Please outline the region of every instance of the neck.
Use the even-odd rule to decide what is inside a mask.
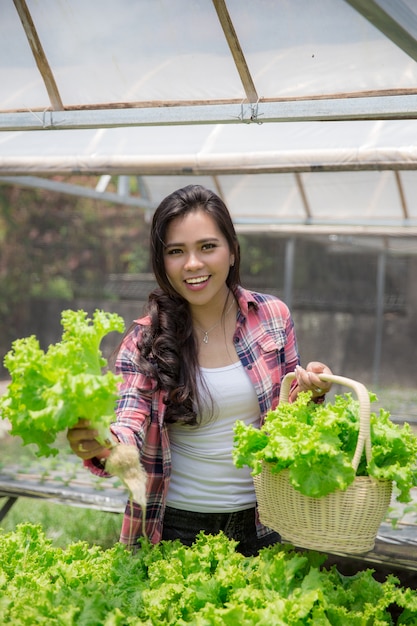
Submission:
[[[193,323],[199,338],[203,334],[202,341],[207,344],[209,340],[209,334],[216,329],[222,326],[225,322],[229,314],[232,310],[235,304],[235,300],[230,290],[227,294],[222,310],[216,316],[212,315],[209,318],[208,316],[200,323],[193,318]]]

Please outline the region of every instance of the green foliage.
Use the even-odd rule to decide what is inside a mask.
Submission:
[[[34,283],[32,287],[31,294],[32,297],[41,298],[48,298],[66,300],[71,300],[74,296],[72,287],[70,281],[61,276],[57,276],[51,278],[45,286],[40,283]]]
[[[107,277],[113,273],[146,271],[148,267],[148,228],[142,210],[122,205],[114,206],[106,202],[39,189],[22,188],[18,186],[0,185],[0,335],[2,339],[0,347],[0,362],[12,340],[23,335],[30,320],[31,298],[56,298],[67,300],[83,297],[107,297],[106,289]],[[71,183],[95,186],[95,177],[71,177]],[[59,183],[63,177],[54,177]]]
[[[267,284],[270,277],[272,280],[271,286],[276,288],[281,285],[283,276],[277,275],[276,268],[283,267],[283,257],[285,241],[278,239],[265,237],[264,235],[250,234],[239,234],[239,240],[241,251],[241,269],[242,275],[253,277],[261,277],[263,282]]]
[[[269,412],[261,429],[256,429],[237,420],[235,427],[235,446],[233,452],[234,461],[237,467],[247,465],[252,468],[254,476],[260,473],[263,461],[269,463],[272,473],[288,469],[291,483],[295,489],[309,497],[320,497],[339,489],[344,490],[353,482],[356,474],[351,465],[356,447],[359,429],[359,404],[350,393],[335,397],[334,403],[316,404],[311,401],[311,393],[300,393],[295,403],[282,403],[273,411]],[[368,464],[364,453],[358,468],[357,474],[372,476],[377,479],[393,481],[398,489],[398,502],[410,502],[410,489],[417,484],[417,438],[407,423],[401,427],[391,422],[389,413],[381,409],[378,415],[371,413],[371,428],[372,458]],[[376,400],[375,396],[371,394],[371,400]]]
[[[84,541],[91,545],[97,545],[106,549],[112,547],[118,541],[123,514],[54,503],[42,498],[28,498],[21,495],[0,524],[0,532],[13,532],[19,524],[24,523],[28,520],[44,529],[45,534],[56,548],[65,548],[73,542]]]
[[[372,577],[372,570],[366,570],[351,577],[341,576],[335,567],[329,570],[319,569],[324,559],[315,553],[293,551],[291,547],[278,545],[262,550],[257,557],[244,557],[235,550],[236,544],[221,533],[214,536],[200,533],[193,546],[187,547],[177,542],[162,542],[154,547],[143,539],[139,550],[133,554],[119,544],[107,550],[81,542],[73,543],[64,550],[54,548],[38,526],[27,524],[19,526],[15,532],[0,535],[0,624],[28,625],[35,624],[106,626],[148,625],[184,626],[189,623],[198,626],[295,626],[310,625],[343,626],[347,624],[361,626],[415,623],[417,616],[417,592],[400,586],[393,576],[381,584]],[[391,609],[399,609],[401,616],[394,623]]]
[[[3,417],[11,422],[11,434],[20,436],[25,444],[35,443],[38,447],[40,455],[57,454],[58,449],[53,447],[57,434],[73,426],[80,417],[87,418],[93,427],[98,429],[101,440],[108,438],[108,426],[114,418],[114,409],[117,396],[117,383],[119,378],[109,371],[102,373],[106,362],[100,351],[100,342],[106,334],[113,331],[124,332],[124,320],[118,315],[96,310],[92,318],[88,318],[85,311],[62,311],[63,334],[61,342],[49,346],[47,353],[42,350],[35,336],[15,340],[5,359],[5,365],[12,378],[6,392],[0,399],[0,411]]]

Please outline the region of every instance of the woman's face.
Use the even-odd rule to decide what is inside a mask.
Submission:
[[[202,210],[198,209],[181,217],[174,219],[167,228],[164,258],[165,270],[168,278],[175,291],[190,303],[190,307],[205,305],[223,306],[228,292],[226,282],[230,267],[234,262],[234,256],[230,249],[227,241],[212,217]]]

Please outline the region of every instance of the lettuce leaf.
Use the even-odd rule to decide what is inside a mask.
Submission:
[[[0,413],[3,419],[8,419],[11,425],[11,434],[21,437],[24,444],[36,444],[39,456],[55,455],[59,451],[53,445],[59,433],[75,425],[79,418],[87,418],[93,427],[98,429],[101,441],[108,439],[108,426],[113,419],[119,377],[103,369],[107,364],[100,350],[100,344],[105,335],[113,331],[124,332],[124,320],[117,314],[96,310],[90,319],[85,311],[64,310],[61,316],[61,323],[63,328],[62,339],[59,343],[51,344],[46,352],[41,349],[38,339],[34,335],[13,341],[12,348],[5,356],[4,364],[10,375],[11,381],[5,393],[0,399]]]

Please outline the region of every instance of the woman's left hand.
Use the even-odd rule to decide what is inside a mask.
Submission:
[[[319,378],[319,374],[332,374],[331,368],[320,362],[315,361],[308,363],[305,369],[299,365],[295,368],[294,372],[296,376],[298,391],[311,391],[313,398],[322,396],[329,392],[332,385],[330,382],[323,381]]]

